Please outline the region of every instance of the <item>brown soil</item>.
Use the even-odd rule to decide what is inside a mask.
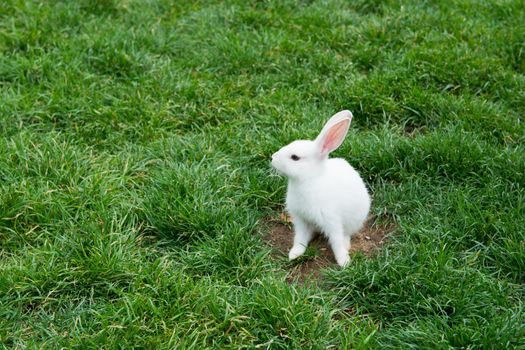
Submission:
[[[305,255],[289,263],[289,272],[287,278],[289,282],[297,282],[303,284],[309,282],[315,283],[323,278],[323,269],[330,267],[337,267],[333,254],[326,238],[322,235],[318,234],[309,245]],[[386,236],[395,228],[392,223],[385,224],[381,222],[381,225],[375,217],[370,217],[362,230],[354,235],[351,240],[350,256],[354,255],[359,252],[368,257],[370,257],[383,246],[388,237]],[[289,249],[291,249],[293,241],[293,231],[290,218],[282,213],[278,218],[270,218],[265,221],[263,232],[263,239],[273,250],[273,256],[276,258],[287,258]]]

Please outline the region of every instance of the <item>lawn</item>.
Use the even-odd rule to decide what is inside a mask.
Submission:
[[[179,349],[252,349],[525,348],[525,6],[522,0],[494,1],[341,0],[229,1],[107,0],[3,0],[0,11],[0,348]],[[289,273],[295,265],[272,253],[265,240],[269,219],[282,216],[287,181],[270,170],[270,154],[295,139],[315,137],[327,118],[344,108],[355,114],[347,140],[333,155],[346,158],[362,175],[373,196],[372,213],[377,224],[395,227],[383,247],[375,255],[353,254],[349,267],[328,266],[319,281],[290,282]]]

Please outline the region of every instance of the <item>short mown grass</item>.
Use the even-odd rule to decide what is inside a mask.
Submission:
[[[380,348],[525,348],[525,7],[522,1],[422,1],[400,0],[368,1],[233,1],[103,0],[59,1],[5,0],[0,8],[0,348],[148,348],[228,348],[311,349]],[[345,107],[355,114],[350,135],[335,155],[346,158],[361,172],[374,197],[373,215],[395,221],[396,229],[385,248],[372,258],[357,255],[347,269],[333,267],[319,285],[288,284],[285,260],[275,260],[261,240],[264,220],[282,211],[286,182],[269,171],[269,156],[293,139],[314,137],[328,116]]]

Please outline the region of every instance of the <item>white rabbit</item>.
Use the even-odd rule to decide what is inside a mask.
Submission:
[[[349,262],[350,237],[361,229],[369,213],[371,202],[370,196],[362,179],[358,173],[346,160],[339,158],[328,159],[328,154],[339,147],[342,143],[346,135],[353,115],[350,111],[344,110],[334,115],[326,124],[315,140],[299,140],[291,143],[272,155],[272,166],[288,178],[286,205],[287,210],[292,217],[295,232],[293,246],[289,253],[289,259],[293,260],[304,253],[315,231],[321,231],[328,239],[337,262],[342,267]]]

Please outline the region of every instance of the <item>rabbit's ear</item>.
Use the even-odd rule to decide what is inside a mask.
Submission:
[[[315,141],[320,149],[321,156],[325,156],[339,147],[342,143],[348,131],[352,117],[352,112],[345,110],[340,112],[339,112],[330,118],[330,120],[326,123],[321,132]]]

